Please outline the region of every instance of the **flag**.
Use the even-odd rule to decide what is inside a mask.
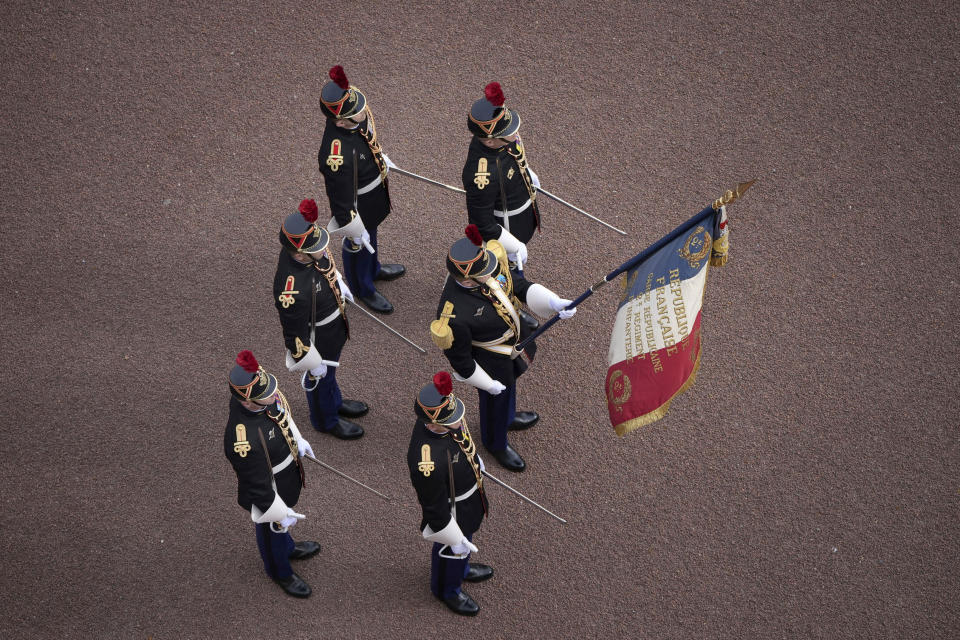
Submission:
[[[625,272],[624,285],[614,326],[608,355],[609,367],[606,379],[606,393],[610,418],[617,434],[622,435],[660,419],[666,414],[673,398],[693,385],[700,362],[702,302],[710,265],[721,266],[726,263],[728,244],[725,208],[718,204],[709,206],[652,246],[662,245],[643,258],[650,249],[636,256],[638,261]]]

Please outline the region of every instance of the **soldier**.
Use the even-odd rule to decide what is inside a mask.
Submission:
[[[480,609],[477,603],[461,589],[462,581],[478,582],[490,579],[494,570],[486,565],[469,562],[470,553],[479,550],[471,541],[488,509],[483,484],[482,471],[484,466],[464,420],[465,404],[452,394],[452,381],[447,371],[434,375],[433,383],[424,386],[419,393],[414,407],[417,419],[409,445],[407,457],[410,476],[422,509],[421,531],[424,538],[432,542],[431,592],[459,615],[476,615]]]
[[[479,399],[479,415],[483,445],[504,467],[512,471],[524,471],[525,461],[507,442],[507,431],[530,428],[540,417],[534,412],[516,412],[516,380],[527,368],[527,363],[516,348],[519,341],[531,332],[520,322],[517,311],[521,300],[535,312],[546,316],[559,311],[561,319],[573,316],[576,309],[564,309],[571,301],[559,297],[544,286],[521,279],[513,282],[504,248],[496,239],[484,244],[476,225],[467,225],[466,236],[451,246],[446,262],[449,273],[438,308],[437,317],[431,324],[431,337],[448,359],[457,379],[477,387]],[[534,344],[525,348],[530,358],[534,356]]]
[[[540,217],[536,197],[539,179],[527,163],[522,142],[518,131],[522,120],[517,112],[504,106],[505,99],[500,83],[492,82],[485,87],[484,97],[473,103],[466,124],[473,135],[462,174],[469,222],[477,226],[484,240],[497,239],[506,251],[515,280],[523,279],[527,257],[527,244],[540,228]],[[521,319],[532,331],[540,323],[520,308]]]
[[[345,273],[350,286],[358,298],[373,311],[386,314],[393,312],[393,305],[375,288],[374,280],[394,280],[406,272],[401,264],[381,264],[378,259],[378,243],[377,228],[390,212],[391,206],[387,181],[388,169],[395,166],[381,149],[373,116],[361,91],[350,85],[342,67],[338,65],[330,69],[330,80],[321,90],[321,107],[327,119],[318,159],[319,169],[323,176],[333,218],[327,228],[332,233],[344,236],[342,252]]]
[[[280,253],[273,286],[274,303],[278,311],[287,352],[286,363],[289,370],[302,375],[302,385],[305,389],[313,428],[341,439],[356,439],[364,434],[363,428],[348,419],[362,416],[368,412],[368,406],[360,401],[343,399],[335,376],[342,348],[350,335],[344,309],[346,300],[352,301],[353,297],[328,250],[329,233],[317,224],[318,209],[314,199],[304,199],[298,211],[287,216],[278,235],[283,249]]]
[[[235,366],[228,375],[231,394],[228,422],[224,437],[224,452],[236,472],[238,483],[238,504],[249,512],[256,525],[256,538],[266,573],[291,596],[305,598],[311,594],[311,588],[291,569],[290,560],[307,559],[320,551],[320,544],[312,541],[293,542],[288,529],[306,516],[293,510],[304,482],[300,456],[313,454],[311,446],[301,435],[292,417],[286,398],[278,389],[277,379],[262,368],[249,350],[238,353]]]

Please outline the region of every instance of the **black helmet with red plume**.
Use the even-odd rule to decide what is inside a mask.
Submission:
[[[320,253],[327,248],[329,241],[329,235],[326,229],[316,223],[318,216],[318,208],[314,199],[303,199],[300,204],[297,211],[287,216],[282,225],[279,235],[280,243],[286,248],[293,251],[310,254]]]
[[[511,110],[504,106],[505,99],[501,86],[498,82],[491,82],[485,87],[484,97],[473,103],[468,118],[468,128],[474,135],[484,138],[497,138],[510,136],[519,129],[521,122],[520,118],[516,111]]]
[[[433,381],[422,388],[419,393],[414,407],[416,415],[425,422],[443,426],[453,425],[462,419],[465,412],[464,402],[452,394],[452,380],[450,374],[445,371],[441,371],[434,375]]]
[[[366,105],[366,98],[360,90],[350,84],[341,65],[336,65],[329,70],[330,81],[323,86],[321,92],[321,109],[328,118],[339,119],[349,118],[363,111]]]
[[[229,385],[231,393],[240,400],[247,401],[256,401],[269,400],[277,390],[278,383],[276,377],[266,372],[259,364],[251,351],[243,350],[236,357],[236,363],[229,375]]]
[[[459,279],[468,278],[477,279],[492,275],[498,265],[497,257],[492,251],[486,248],[477,225],[471,224],[465,228],[465,237],[458,240],[451,246],[446,262],[448,272]]]

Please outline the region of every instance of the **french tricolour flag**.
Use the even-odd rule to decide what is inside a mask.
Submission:
[[[610,364],[606,380],[606,392],[611,422],[619,436],[665,416],[673,398],[693,384],[700,360],[701,309],[707,277],[711,265],[725,264],[728,238],[725,209],[708,207],[692,219],[670,234],[676,237],[625,272],[624,288],[614,326],[608,355]]]

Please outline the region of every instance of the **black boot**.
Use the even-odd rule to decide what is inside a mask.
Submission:
[[[355,418],[360,417],[368,413],[369,409],[368,405],[361,401],[355,400],[343,399],[342,404],[338,412],[342,416],[349,418]]]
[[[340,439],[347,440],[357,439],[364,435],[364,429],[357,424],[343,418],[339,418],[337,424],[330,430],[326,432]]]
[[[373,279],[376,281],[390,281],[399,278],[405,274],[405,267],[400,264],[381,264],[379,271]]]
[[[466,581],[475,583],[484,581],[492,577],[494,572],[491,566],[478,563],[469,563],[467,574],[462,578]]]
[[[321,549],[320,543],[313,541],[302,541],[295,543],[294,549],[288,556],[290,560],[299,560],[308,558],[318,553]]]
[[[519,411],[515,413],[515,418],[508,426],[508,430],[525,430],[535,425],[539,421],[539,416],[536,412],[526,411]]]
[[[389,314],[393,312],[394,308],[392,304],[378,291],[375,290],[373,294],[367,297],[357,296],[359,300],[372,310],[372,311],[383,314]]]
[[[503,466],[510,471],[519,472],[523,471],[526,465],[521,456],[508,444],[505,450],[499,451],[490,451],[494,458]]]
[[[306,598],[310,596],[312,592],[311,587],[300,578],[296,573],[292,573],[290,577],[283,579],[273,579],[289,595],[299,598]]]
[[[479,606],[471,597],[461,590],[460,592],[453,596],[447,597],[442,599],[449,609],[460,615],[469,616],[475,616],[479,611]]]

